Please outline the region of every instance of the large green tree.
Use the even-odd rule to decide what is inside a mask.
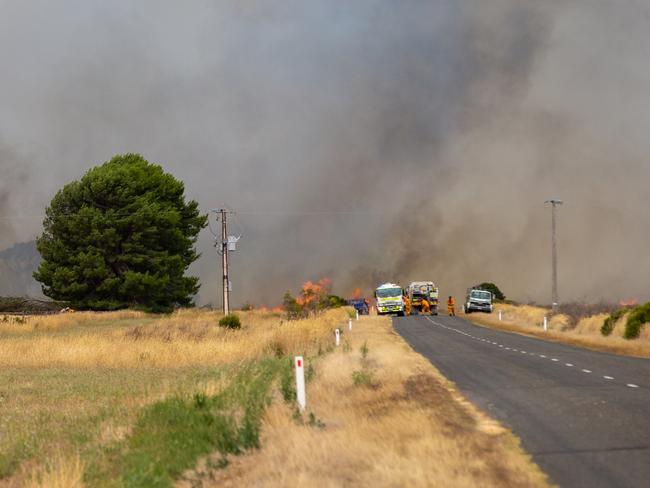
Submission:
[[[185,202],[184,185],[157,165],[151,164],[138,154],[117,155],[109,161],[88,171],[80,180],[67,184],[56,195],[47,209],[43,233],[36,243],[43,260],[34,276],[42,284],[43,292],[52,299],[67,301],[76,309],[113,310],[127,307],[160,312],[171,311],[175,306],[190,306],[199,286],[198,278],[185,276],[186,270],[199,256],[194,248],[198,235],[207,222],[207,217],[200,214],[196,201]]]

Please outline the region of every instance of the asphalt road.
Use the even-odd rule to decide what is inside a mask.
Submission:
[[[412,316],[393,319],[394,327],[415,350],[427,358],[448,378],[453,381],[466,397],[488,414],[513,430],[520,438],[524,447],[555,483],[563,487],[650,487],[650,360],[612,355],[477,326],[459,317],[438,317]]]

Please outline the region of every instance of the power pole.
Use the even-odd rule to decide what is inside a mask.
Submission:
[[[557,281],[557,247],[556,224],[556,207],[563,204],[563,201],[558,199],[545,200],[545,204],[551,204],[552,222],[552,307],[555,309],[559,303]]]
[[[223,285],[223,309],[224,315],[228,315],[230,312],[230,296],[228,258],[228,245],[227,222],[227,216],[228,212],[224,209],[219,209],[222,225],[221,251],[222,257]]]
[[[235,212],[225,207],[211,210],[217,215],[217,221],[221,220],[221,238],[209,227],[215,238],[215,246],[222,258],[222,275],[223,297],[223,309],[224,315],[230,314],[230,298],[231,284],[229,276],[229,252],[236,251],[236,244],[242,236],[242,232],[238,237],[228,234],[227,219],[227,215],[235,215]],[[241,226],[235,216],[235,223],[241,232]]]

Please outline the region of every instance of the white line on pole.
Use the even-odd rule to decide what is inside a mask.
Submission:
[[[306,393],[305,388],[304,365],[304,361],[302,356],[296,356],[295,359],[296,383],[296,390],[297,402],[301,410],[304,410],[306,406]]]
[[[544,316],[543,325],[544,331],[547,331],[548,329],[548,320],[546,316]]]
[[[339,346],[340,344],[340,330],[337,328],[335,331],[335,340],[336,346]]]
[[[350,332],[352,329],[352,319],[350,318],[348,323],[349,329]]]

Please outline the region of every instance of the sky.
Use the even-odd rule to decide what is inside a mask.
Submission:
[[[238,303],[277,304],[286,288],[296,291],[302,281],[331,277],[335,292],[345,295],[357,286],[368,292],[382,281],[433,280],[444,294],[461,295],[467,287],[482,281],[495,281],[510,298],[550,303],[550,210],[543,201],[559,197],[565,202],[558,212],[559,291],[561,300],[650,299],[650,225],[646,215],[650,144],[650,4],[643,1],[408,0],[304,1],[85,1],[0,0],[0,249],[39,236],[44,209],[59,188],[117,154],[136,151],[185,182],[187,198],[196,199],[204,212],[226,204],[235,210],[244,234],[232,259],[233,299]],[[220,263],[207,228],[198,244],[203,257],[189,270],[202,278],[199,302],[220,304]]]

